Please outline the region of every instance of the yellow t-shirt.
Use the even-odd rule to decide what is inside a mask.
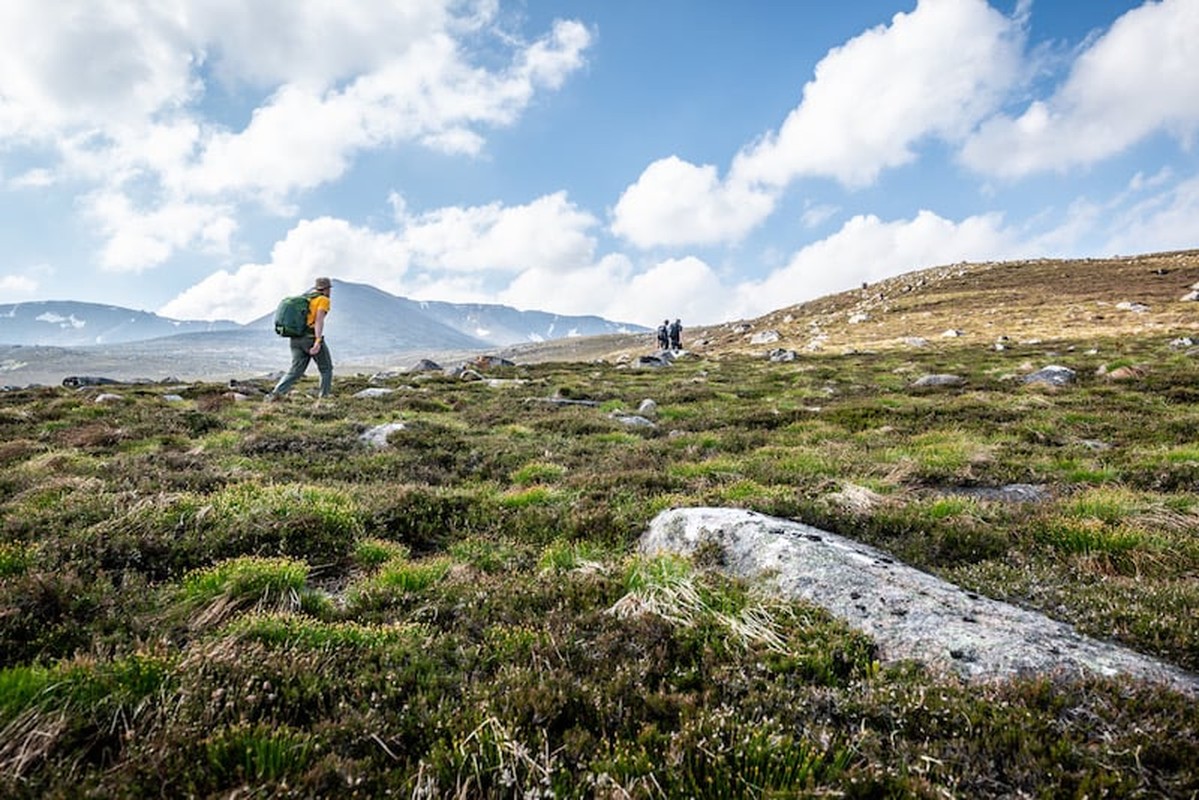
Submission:
[[[307,325],[310,329],[314,327],[318,311],[323,310],[328,313],[331,307],[330,298],[322,294],[315,294],[309,301],[307,320]]]

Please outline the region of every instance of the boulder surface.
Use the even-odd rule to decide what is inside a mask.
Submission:
[[[641,553],[691,555],[701,548],[731,576],[766,582],[775,591],[825,608],[829,613],[873,638],[883,663],[914,660],[935,671],[952,672],[967,680],[987,680],[1050,674],[1115,676],[1124,675],[1166,685],[1191,696],[1199,696],[1199,676],[1120,646],[1084,636],[1068,625],[1033,611],[975,594],[900,562],[880,550],[804,524],[738,509],[708,508],[681,508],[660,512],[640,539]]]

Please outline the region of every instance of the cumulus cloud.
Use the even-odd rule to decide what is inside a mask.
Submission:
[[[714,165],[697,166],[672,156],[653,163],[643,172],[638,181],[624,191],[613,211],[612,232],[643,248],[663,245],[708,244],[739,239],[773,211],[774,195],[738,182],[720,182]]]
[[[921,0],[913,12],[896,14],[889,25],[871,29],[830,52],[815,68],[815,76],[803,89],[802,100],[777,131],[771,131],[736,155],[724,181],[712,165],[696,166],[674,156],[653,162],[623,194],[613,213],[612,231],[638,246],[701,244],[738,240],[773,212],[778,194],[797,178],[827,177],[853,188],[873,183],[883,170],[908,164],[916,158],[916,144],[928,138],[958,142],[998,106],[1020,73],[1023,36],[1020,22],[1003,16],[982,0]]]
[[[11,298],[15,296],[28,296],[33,294],[38,288],[38,283],[31,278],[21,275],[11,275],[0,275],[0,292],[7,297]]]
[[[1148,241],[1154,250],[1191,249],[1199,242],[1199,177],[1192,177],[1154,195],[1139,200],[1114,216],[1115,223],[1105,227],[1109,235],[1104,241],[1103,252],[1111,254],[1129,254],[1143,252]]]
[[[328,217],[300,222],[273,249],[269,263],[246,264],[233,271],[220,271],[175,297],[161,311],[164,315],[185,318],[228,318],[246,322],[271,311],[281,295],[299,290],[304,282],[321,275],[370,284],[389,292],[419,299],[494,302],[495,292],[505,290],[514,274],[551,275],[563,280],[570,275],[592,271],[596,242],[586,231],[598,223],[592,216],[578,210],[562,192],[519,206],[450,207],[411,216],[401,198],[396,198],[397,216],[394,230],[382,231]],[[587,298],[593,302],[603,286],[591,286]],[[546,306],[546,296],[526,298]]]
[[[1018,117],[999,116],[989,121],[963,146],[962,161],[978,172],[1015,179],[1038,171],[1059,171],[1089,165],[1123,151],[1156,132],[1169,133],[1189,145],[1199,125],[1199,5],[1192,0],[1165,0],[1130,10],[1075,60],[1067,80],[1047,99],[1034,99]]]
[[[722,318],[725,290],[715,272],[704,261],[692,256],[661,261],[639,271],[624,254],[609,254],[592,266],[565,274],[546,269],[529,270],[517,276],[501,295],[501,302],[520,308],[547,308],[558,313],[584,315],[595,314],[611,320],[653,327],[665,317],[714,321]]]
[[[201,87],[193,72],[196,54],[179,27],[179,20],[172,17],[170,4],[124,0],[50,6],[37,0],[8,0],[0,5],[0,139],[45,140],[75,132],[116,131],[136,125],[155,114],[193,100]]]
[[[162,263],[176,250],[190,245],[211,253],[223,254],[228,252],[230,239],[238,227],[229,207],[197,203],[173,202],[158,206],[147,211],[136,208],[130,198],[122,192],[100,191],[83,198],[81,202],[88,216],[107,237],[99,259],[100,266],[106,270],[120,272],[139,272]]]
[[[344,280],[370,282],[386,290],[397,286],[408,266],[410,254],[394,234],[381,233],[337,219],[327,217],[299,222],[272,250],[270,262],[246,264],[233,271],[221,270],[186,290],[158,310],[164,316],[185,319],[230,319],[245,323],[271,311],[281,297],[304,290],[316,276],[330,276]]]
[[[855,188],[874,182],[882,170],[908,164],[916,158],[915,145],[930,137],[952,142],[962,140],[980,120],[994,111],[1020,73],[1023,33],[1018,21],[1003,16],[982,0],[921,0],[913,12],[896,14],[889,25],[871,29],[830,52],[816,67],[814,79],[804,87],[802,103],[788,115],[780,129],[738,154],[731,171],[734,178],[780,187],[799,177],[824,176]]]
[[[564,272],[591,265],[596,244],[595,239],[587,232],[599,223],[591,214],[580,210],[568,200],[564,191],[537,199],[526,205],[506,207],[498,203],[475,207],[450,207],[412,216],[401,210],[398,217],[404,243],[422,267],[460,272],[493,271],[510,273],[530,269],[541,269]]]
[[[904,272],[958,261],[1012,258],[1031,254],[1014,233],[1004,228],[1002,218],[997,215],[973,216],[958,222],[946,219],[930,211],[920,211],[913,219],[886,221],[872,215],[860,215],[849,220],[838,232],[795,253],[787,265],[760,281],[748,281],[736,287],[736,296],[730,305],[738,310],[735,316],[751,317],[826,294],[842,291]]]
[[[254,200],[271,213],[290,213],[289,198],[343,177],[362,152],[397,145],[422,146],[449,153],[475,155],[483,148],[485,129],[513,124],[539,91],[557,88],[580,67],[592,33],[577,21],[557,21],[543,37],[527,44],[489,31],[499,10],[494,0],[424,0],[331,4],[322,0],[299,0],[283,5],[217,0],[182,0],[169,4],[140,0],[111,0],[59,9],[33,0],[10,0],[0,5],[0,136],[47,161],[29,173],[46,182],[60,175],[92,183],[98,199],[88,205],[104,240],[104,265],[116,269],[143,270],[162,263],[197,239],[193,230],[175,231],[182,209],[218,208]],[[225,94],[252,103],[248,120],[203,118],[205,96]],[[476,65],[461,39],[492,40],[488,66]],[[143,211],[136,215],[112,208],[112,197],[125,197]]]
[[[518,206],[453,207],[410,216],[401,197],[396,199],[396,227],[386,232],[328,217],[300,222],[272,249],[270,261],[217,272],[186,290],[158,310],[172,318],[227,318],[246,323],[271,311],[281,296],[298,291],[318,275],[371,284],[388,292],[413,299],[497,303],[564,314],[594,314],[621,321],[649,325],[666,313],[693,319],[714,319],[722,314],[726,294],[716,273],[703,260],[688,256],[637,267],[621,252],[595,257],[596,241],[587,233],[598,221],[576,209],[561,192]]]

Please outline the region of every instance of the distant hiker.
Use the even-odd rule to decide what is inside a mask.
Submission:
[[[658,348],[661,350],[665,350],[669,348],[670,344],[669,333],[669,320],[665,320],[657,329],[657,334]]]
[[[310,291],[300,297],[307,298],[307,307],[302,329],[289,329],[281,327],[277,313],[276,330],[289,338],[292,361],[290,369],[279,381],[265,399],[272,402],[288,393],[296,382],[305,374],[310,361],[315,360],[320,374],[319,396],[326,397],[331,394],[333,371],[333,364],[330,352],[324,341],[324,323],[331,306],[330,298],[331,282],[328,277],[317,277]],[[280,304],[280,315],[287,300]]]
[[[674,350],[681,350],[681,338],[682,326],[680,320],[676,318],[674,322],[669,327],[669,336],[670,348]]]

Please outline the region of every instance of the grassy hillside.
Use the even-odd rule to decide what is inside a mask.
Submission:
[[[0,797],[444,797],[881,797],[1193,797],[1199,790],[1199,714],[1194,699],[1125,680],[1037,675],[978,687],[912,665],[880,666],[871,642],[813,607],[779,601],[687,562],[638,559],[632,547],[651,517],[672,505],[729,505],[797,519],[868,543],[977,592],[1023,605],[1187,669],[1199,672],[1199,362],[1185,343],[1191,305],[1177,300],[1198,277],[1187,254],[1163,276],[1137,265],[1101,294],[1079,264],[959,267],[878,285],[885,305],[863,312],[854,292],[777,313],[749,330],[780,329],[780,343],[753,347],[730,325],[692,334],[709,341],[666,370],[588,362],[597,352],[488,371],[484,381],[412,376],[388,381],[389,395],[355,398],[365,378],[340,378],[333,402],[239,403],[219,384],[102,387],[118,398],[57,388],[0,393]],[[1059,388],[1024,383],[1022,376],[1051,363],[1074,369],[1076,382]],[[1013,502],[990,490],[1016,483],[1036,486],[1035,501]],[[361,443],[365,430],[402,421],[383,449]],[[653,427],[617,419],[654,399]],[[914,387],[921,375],[958,374],[958,387]],[[796,348],[799,359],[775,364],[757,354],[775,346]],[[808,351],[814,320],[828,336]],[[1116,310],[1123,301],[1144,303],[1148,312]],[[638,352],[606,341],[606,355]],[[1152,295],[1158,277],[1178,282]]]

